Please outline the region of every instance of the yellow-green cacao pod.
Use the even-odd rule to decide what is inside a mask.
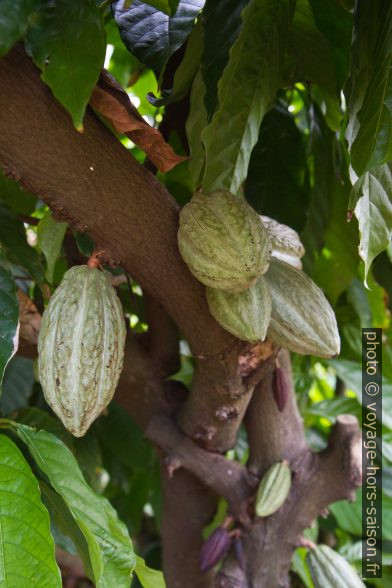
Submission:
[[[248,289],[242,292],[234,294],[207,287],[206,292],[208,304],[211,313],[220,325],[226,330],[240,339],[254,343],[265,339],[271,315],[271,300],[268,288],[264,277],[260,276],[256,283]]]
[[[365,585],[350,564],[338,553],[326,545],[318,545],[307,553],[306,559],[315,588],[364,588]]]
[[[303,272],[282,261],[271,258],[270,267],[265,277],[270,291],[272,302],[272,308],[271,319],[267,335],[272,341],[294,352],[324,357],[335,357],[340,351],[340,340],[335,315],[328,301],[320,288]]]
[[[178,233],[178,244],[181,255],[191,271],[198,280],[207,286],[230,292],[240,292],[250,287],[268,268],[270,253],[270,241],[259,216],[243,199],[223,190],[219,190],[206,195],[197,192],[190,202],[183,207],[180,214],[180,225]]]
[[[298,233],[292,228],[266,216],[261,216],[262,223],[266,229],[271,242],[272,249],[271,254],[272,256],[298,268],[298,269],[302,269],[302,264],[301,259],[305,253],[304,247],[300,240]]]
[[[113,396],[122,367],[125,339],[125,326],[121,303],[105,272],[86,266],[75,266],[66,272],[60,285],[56,290],[43,314],[38,343],[39,359],[39,375],[45,398],[48,403],[69,431],[77,437],[83,436],[91,424],[108,404]]]
[[[277,511],[284,503],[288,495],[291,485],[291,472],[287,462],[280,462],[272,465],[267,471],[261,480],[258,489],[256,497],[255,508],[256,515],[260,517],[265,517],[270,515]]]

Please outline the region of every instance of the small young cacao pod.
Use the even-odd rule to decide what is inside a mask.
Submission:
[[[261,480],[256,495],[255,511],[257,516],[264,517],[271,515],[281,507],[287,498],[291,485],[291,472],[286,461],[273,464],[267,471]]]
[[[202,573],[206,572],[213,568],[224,556],[228,551],[231,545],[231,538],[227,529],[218,526],[209,536],[203,545],[200,554],[200,569]]]
[[[66,272],[60,285],[52,296],[43,316],[38,342],[39,360],[39,375],[45,398],[48,403],[69,431],[77,437],[83,436],[91,424],[112,399],[122,367],[125,339],[125,325],[121,303],[106,274],[98,269],[86,266],[74,266]]]
[[[245,558],[244,554],[243,543],[241,537],[238,537],[234,539],[234,551],[237,562],[240,568],[244,571],[245,571],[246,566],[245,565]]]
[[[229,292],[240,292],[248,288],[267,270],[270,256],[270,242],[259,216],[247,203],[243,198],[235,196],[225,190],[218,190],[207,195],[197,192],[190,202],[183,207],[180,213],[180,225],[178,233],[178,242],[180,253],[190,270],[199,281],[208,286]]]
[[[264,277],[260,276],[255,284],[245,291],[235,294],[207,287],[206,292],[208,305],[211,313],[220,325],[226,330],[240,339],[254,343],[264,340],[266,335],[271,315],[271,300],[268,288]]]
[[[298,233],[292,228],[266,216],[261,216],[261,219],[270,239],[272,248],[271,255],[272,256],[285,262],[299,269],[302,269],[301,259],[305,253],[305,250],[300,240]]]
[[[269,269],[265,276],[270,292],[272,301],[272,308],[271,319],[267,336],[274,342],[292,351],[302,354],[309,354],[324,357],[335,357],[340,351],[340,340],[335,315],[328,301],[322,291],[305,273],[278,259],[271,258]]]
[[[309,550],[306,557],[306,560],[315,588],[364,588],[365,586],[361,579],[352,566],[338,553],[326,545],[318,545],[313,549]]]
[[[280,367],[276,366],[273,378],[273,394],[275,402],[279,411],[283,412],[287,402],[289,394],[289,385],[285,371]]]

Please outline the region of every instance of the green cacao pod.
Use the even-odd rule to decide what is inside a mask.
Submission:
[[[206,292],[208,305],[211,313],[220,325],[226,330],[240,339],[254,343],[265,339],[271,315],[271,300],[268,288],[264,277],[260,276],[256,283],[248,289],[242,292],[235,294],[207,287]]]
[[[52,296],[43,316],[38,342],[39,360],[39,375],[45,398],[48,403],[69,431],[77,437],[83,436],[91,424],[108,404],[113,396],[122,367],[125,338],[125,326],[121,303],[105,272],[86,266],[75,266],[66,272],[60,285]]]
[[[261,216],[262,223],[266,229],[271,242],[272,249],[271,254],[272,256],[298,268],[298,269],[302,269],[301,259],[305,253],[305,249],[300,240],[298,233],[292,228],[266,216]]]
[[[335,315],[330,305],[322,291],[305,273],[280,260],[271,258],[270,266],[265,278],[269,287],[272,301],[272,308],[271,319],[268,331],[268,338],[285,348],[301,354],[309,354],[324,357],[334,357],[340,352],[340,340]]]
[[[306,559],[315,588],[364,588],[365,585],[350,564],[338,553],[326,545],[318,545],[307,553]]]
[[[190,202],[183,207],[180,214],[180,225],[178,233],[178,244],[181,255],[191,271],[198,280],[207,286],[230,292],[240,292],[250,287],[268,268],[270,253],[270,241],[258,214],[249,206],[245,200],[226,191],[219,190],[206,195],[197,192]]]
[[[265,517],[270,515],[277,511],[284,503],[288,495],[291,485],[291,472],[287,462],[283,461],[272,465],[267,471],[261,480],[258,489],[256,497],[255,510],[257,516],[261,517]]]

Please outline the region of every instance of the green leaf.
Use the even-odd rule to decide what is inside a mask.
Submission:
[[[4,414],[8,415],[15,410],[25,406],[28,402],[33,390],[34,379],[33,368],[33,363],[32,359],[15,355],[8,364],[4,374],[2,394],[0,401],[0,408]]]
[[[146,564],[143,558],[136,556],[136,564],[135,571],[141,584],[142,584],[143,588],[165,588],[166,585],[164,579],[162,572],[149,568]]]
[[[36,198],[33,194],[22,189],[20,185],[15,181],[8,178],[2,174],[0,169],[0,201],[3,201],[7,208],[11,209],[16,214],[30,215],[35,210]]]
[[[28,447],[39,468],[45,473],[54,489],[63,499],[86,540],[88,545],[94,578],[94,582],[97,587],[116,586],[116,588],[129,588],[133,570],[135,565],[135,558],[131,541],[125,527],[108,501],[103,497],[96,494],[86,483],[75,458],[66,446],[54,436],[44,431],[35,431],[24,425],[16,424],[18,434]]]
[[[44,268],[35,249],[29,246],[26,240],[26,232],[23,224],[18,217],[9,210],[0,206],[0,243],[7,258],[10,262],[26,268],[34,280],[41,284],[44,280]]]
[[[200,186],[205,160],[205,153],[201,138],[202,130],[207,126],[207,113],[204,104],[205,86],[203,82],[201,71],[199,71],[196,76],[193,82],[190,99],[190,110],[186,124],[186,130],[190,151],[189,169],[192,179],[194,190]]]
[[[49,208],[43,217],[39,222],[37,228],[38,245],[46,257],[47,263],[46,277],[49,283],[53,283],[53,274],[56,261],[60,253],[63,240],[67,227],[67,223],[55,221]]]
[[[180,0],[175,15],[170,17],[153,7],[139,0],[134,0],[128,9],[123,10],[123,0],[118,0],[112,4],[113,14],[124,44],[140,61],[155,70],[161,71],[169,58],[185,41],[194,26],[194,22],[198,14],[203,7],[205,0]]]
[[[0,56],[5,55],[17,41],[23,38],[29,24],[29,19],[36,7],[40,4],[40,0],[2,0],[0,3]]]
[[[242,14],[243,25],[239,37],[230,50],[230,58],[218,85],[218,108],[213,117],[211,122],[203,132],[202,137],[206,152],[206,163],[203,180],[203,188],[205,192],[224,187],[236,194],[247,174],[251,152],[258,139],[259,130],[263,117],[271,105],[281,81],[281,75],[287,37],[287,33],[293,10],[293,0],[252,0],[246,7]]]
[[[392,7],[392,3],[381,0],[374,0],[370,3],[359,3],[356,15],[356,29],[367,29],[363,37],[358,35],[356,51],[365,54],[360,57],[365,63],[365,76],[361,70],[355,71],[353,75],[357,75],[356,91],[363,100],[360,109],[350,109],[350,117],[357,117],[357,132],[351,146],[352,166],[360,177],[365,171],[392,160]]]
[[[5,368],[11,358],[16,351],[18,342],[18,330],[19,310],[18,299],[16,293],[16,285],[13,277],[3,256],[0,251],[0,390],[2,382]]]
[[[29,30],[27,38],[27,47],[35,62],[42,71],[42,79],[51,89],[54,95],[68,111],[72,117],[74,125],[78,130],[83,130],[83,119],[86,107],[93,89],[97,81],[104,62],[106,48],[105,33],[101,12],[93,0],[57,0],[56,3],[44,3],[34,24]]]
[[[12,587],[23,586],[47,586],[53,588],[61,588],[62,584],[60,572],[56,563],[53,538],[50,533],[48,512],[41,502],[38,484],[22,454],[15,444],[6,435],[0,434],[0,547],[1,551],[0,566],[0,582],[2,586]]]
[[[215,0],[207,0],[202,16],[204,32],[204,49],[202,61],[202,67],[203,79],[206,87],[205,104],[208,114],[208,119],[210,120],[217,106],[218,100],[218,82],[226,66],[229,59],[229,50],[236,40],[241,29],[241,12],[250,0],[221,0],[218,2]]]
[[[359,178],[353,187],[350,199],[349,209],[353,209],[359,223],[360,237],[359,253],[365,264],[365,282],[372,262],[375,257],[389,246],[392,236],[392,164],[384,164],[367,172]]]
[[[145,3],[161,11],[170,16],[174,15],[177,9],[180,0],[144,0]]]
[[[307,408],[306,414],[328,419],[333,423],[336,421],[336,417],[342,414],[354,414],[359,420],[361,416],[361,407],[356,399],[343,396],[329,399],[313,404]]]

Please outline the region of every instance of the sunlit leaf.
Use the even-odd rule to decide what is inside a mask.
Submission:
[[[3,586],[47,586],[53,588],[58,588],[62,587],[61,576],[55,558],[54,542],[49,530],[49,517],[47,511],[41,502],[38,482],[17,446],[6,435],[0,434],[0,541],[1,548],[0,569],[0,581]]]
[[[141,584],[142,584],[143,588],[165,588],[166,585],[164,579],[162,572],[149,568],[146,564],[142,557],[136,556],[136,566],[135,571]]]
[[[257,141],[260,125],[265,114],[271,106],[280,82],[287,37],[287,30],[292,16],[293,2],[289,0],[251,0],[242,13],[243,24],[239,37],[230,50],[230,58],[218,85],[218,108],[207,128],[201,133],[206,152],[206,162],[203,180],[203,188],[206,192],[223,187],[236,194],[246,177],[251,152]]]

